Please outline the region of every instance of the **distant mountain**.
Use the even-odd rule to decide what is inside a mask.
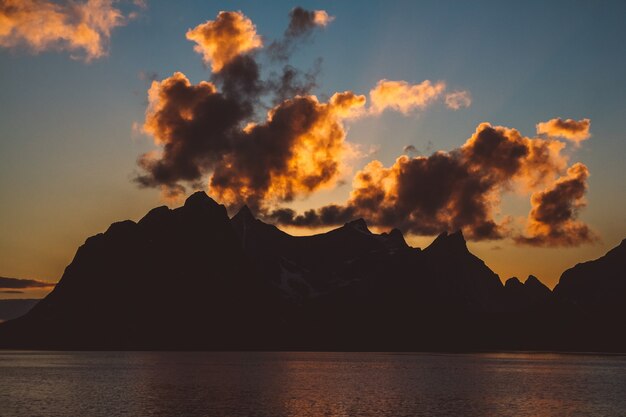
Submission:
[[[566,272],[554,294],[532,275],[523,284],[514,277],[503,286],[498,276],[469,251],[462,233],[442,233],[424,250],[408,246],[399,230],[378,234],[371,232],[362,218],[326,233],[309,236],[292,236],[254,217],[245,206],[230,220],[223,207],[201,192],[190,196],[182,207],[171,210],[164,206],[154,209],[138,222],[127,221],[115,223],[104,233],[91,237],[81,246],[55,289],[23,317],[0,324],[0,347],[83,349],[261,349],[386,350],[584,349],[621,350],[620,340],[597,338],[602,344],[592,345],[577,335],[576,323],[592,323],[594,318],[583,310],[595,310],[597,303],[587,301],[581,292],[592,293],[586,286],[617,288],[618,274],[599,279],[579,278]],[[615,315],[604,321],[616,324]]]
[[[0,301],[0,322],[14,319],[24,315],[40,300],[38,299],[4,299]]]

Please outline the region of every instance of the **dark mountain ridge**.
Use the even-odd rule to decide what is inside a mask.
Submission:
[[[79,249],[55,289],[24,316],[0,325],[0,348],[113,349],[299,349],[322,350],[479,350],[502,349],[584,350],[626,351],[624,337],[614,329],[624,324],[623,302],[626,292],[624,272],[624,243],[599,260],[577,266],[566,272],[553,293],[533,275],[523,283],[512,277],[504,286],[497,275],[469,251],[461,231],[441,234],[424,250],[408,246],[399,229],[380,234],[372,233],[361,218],[329,232],[310,236],[292,236],[254,217],[245,206],[230,220],[224,208],[201,191],[190,196],[181,208],[155,207],[137,223],[129,221],[115,223],[105,232],[89,238]]]

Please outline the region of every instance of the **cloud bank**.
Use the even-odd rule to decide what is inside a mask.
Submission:
[[[379,112],[388,107],[404,112],[424,107],[440,96],[445,86],[443,82],[432,84],[428,81],[413,86],[403,81],[382,81],[370,92],[371,104],[367,108],[365,96],[349,91],[335,93],[324,103],[309,92],[315,85],[315,73],[304,74],[289,65],[283,66],[280,76],[262,80],[257,51],[263,44],[252,21],[240,12],[220,12],[215,20],[210,20],[188,31],[186,37],[196,43],[195,49],[211,67],[211,79],[193,85],[181,71],[161,81],[154,80],[148,92],[148,104],[143,131],[152,136],[160,149],[140,156],[138,163],[142,171],[135,179],[140,186],[160,188],[166,199],[179,199],[189,187],[197,189],[207,176],[210,192],[230,207],[245,204],[260,209],[282,202],[288,202],[299,196],[306,196],[322,188],[332,187],[346,170],[345,161],[358,152],[347,142],[345,121]],[[290,13],[290,21],[282,39],[272,45],[291,45],[299,39],[310,36],[314,28],[326,26],[333,19],[323,10],[310,11],[295,7]],[[399,97],[405,100],[399,105],[391,102]]]
[[[512,235],[507,217],[498,222],[495,217],[501,196],[505,192],[516,189],[520,191],[551,183],[565,168],[567,161],[565,156],[561,154],[563,143],[556,141],[524,137],[517,130],[481,123],[464,145],[449,152],[439,151],[427,157],[419,156],[411,158],[405,155],[399,157],[391,167],[385,167],[380,161],[373,161],[355,175],[350,199],[343,205],[332,205],[315,210],[310,210],[300,215],[290,210],[280,209],[267,213],[267,218],[281,224],[300,226],[315,226],[338,225],[353,217],[364,217],[374,226],[386,228],[397,227],[406,232],[421,235],[433,235],[445,230],[449,231],[463,229],[468,237],[473,240],[498,239]],[[530,228],[531,237],[523,243],[540,244],[539,228]],[[572,197],[564,192],[554,196],[565,205]],[[554,219],[544,218],[543,222],[558,228]],[[587,241],[580,236],[571,238],[573,243]],[[586,177],[576,177],[583,185]],[[570,218],[575,218],[575,212],[570,212]],[[585,168],[581,163],[574,166]]]

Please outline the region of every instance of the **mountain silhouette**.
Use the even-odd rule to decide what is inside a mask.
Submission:
[[[246,205],[230,220],[224,207],[202,192],[196,192],[179,208],[156,207],[138,222],[125,221],[112,224],[106,232],[89,238],[79,249],[54,290],[25,315],[0,325],[0,347],[11,348],[99,349],[299,349],[322,350],[404,350],[576,349],[619,350],[625,346],[619,337],[603,337],[593,325],[599,317],[613,326],[625,317],[614,314],[624,305],[624,243],[601,259],[568,269],[553,293],[533,275],[523,283],[513,277],[503,285],[497,275],[468,250],[462,232],[442,233],[425,249],[410,247],[398,229],[379,234],[370,231],[364,219],[357,219],[329,232],[308,236],[292,236],[256,218]],[[594,336],[597,342],[589,343],[580,330]]]
[[[509,311],[518,312],[522,312],[544,307],[552,300],[552,293],[550,289],[542,283],[533,275],[529,275],[524,284],[516,277],[509,278],[505,283],[504,287],[505,291],[505,309]]]
[[[563,273],[559,282],[554,290],[554,294],[563,302],[583,311],[601,314],[626,314],[626,238],[621,243],[599,259],[578,264]]]
[[[0,300],[0,322],[17,318],[27,313],[39,300],[37,299],[29,299],[23,298],[21,299],[8,299]]]

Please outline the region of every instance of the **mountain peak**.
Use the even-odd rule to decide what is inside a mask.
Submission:
[[[522,284],[520,280],[516,277],[512,277],[508,279],[507,279],[505,283],[505,288],[512,288],[521,287],[525,284]]]
[[[246,222],[248,222],[256,220],[256,218],[253,214],[252,212],[247,205],[243,205],[238,212],[234,215],[232,219],[234,220],[236,219],[240,219]]]
[[[360,218],[349,222],[344,225],[344,227],[349,228],[351,228],[358,231],[366,233],[371,234],[371,232],[368,227],[366,221],[362,218]]]
[[[410,246],[406,243],[406,242],[402,233],[399,229],[395,228],[394,228],[387,234],[382,234],[387,236],[390,242],[394,245],[398,247],[405,248]]]
[[[526,285],[528,284],[532,285],[536,285],[538,284],[542,286],[544,285],[538,278],[531,274],[528,277],[524,284]]]
[[[184,204],[185,207],[201,207],[205,206],[214,207],[220,205],[216,201],[211,198],[203,191],[197,191],[191,195],[187,198]]]
[[[461,229],[451,234],[445,231],[438,235],[436,239],[429,245],[427,249],[433,250],[434,249],[441,248],[446,251],[458,251],[460,250],[466,252],[468,251],[465,239],[463,235]]]

